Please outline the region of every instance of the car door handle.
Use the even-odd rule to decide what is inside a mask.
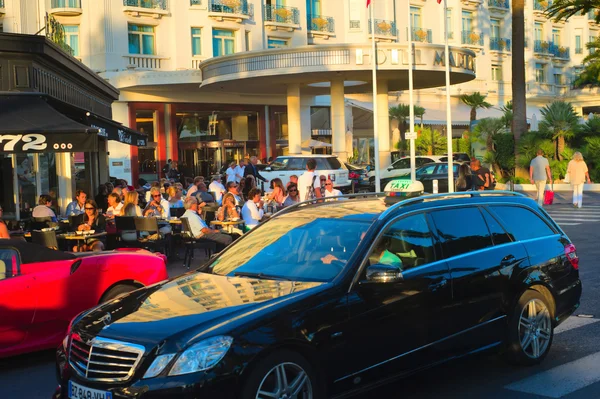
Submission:
[[[429,290],[431,291],[435,291],[447,285],[448,281],[448,280],[444,278],[440,281],[438,281],[429,285]]]
[[[513,263],[516,259],[512,254],[504,257],[501,262],[501,265],[505,265]]]

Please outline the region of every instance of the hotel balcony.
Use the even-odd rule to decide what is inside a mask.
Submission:
[[[503,52],[510,52],[511,50],[511,39],[505,38],[494,37],[490,37],[490,51]]]
[[[588,23],[591,25],[597,25],[596,19],[598,16],[600,12],[600,10],[591,10],[587,13],[588,19]]]
[[[5,11],[5,7],[4,0],[0,0],[0,17],[4,16],[6,12]]]
[[[490,12],[500,14],[504,14],[509,12],[510,10],[509,0],[488,0],[488,8]]]
[[[568,47],[559,46],[554,44],[550,44],[549,48],[549,52],[555,57],[555,61],[557,58],[566,61],[570,59],[570,52]]]
[[[300,16],[299,9],[295,7],[290,7],[274,5],[266,5],[264,15],[264,24],[267,29],[274,30],[294,31],[296,29],[300,29]]]
[[[318,15],[313,15],[309,14],[307,23],[308,27],[309,34],[313,37],[319,37],[327,39],[335,34],[335,25],[334,18],[326,16]]]
[[[218,21],[231,21],[241,23],[245,20],[250,20],[253,10],[251,5],[249,5],[247,0],[209,0],[208,11],[208,16]]]
[[[168,15],[169,13],[167,5],[167,0],[123,0],[124,9],[123,11],[127,14],[131,16],[138,17],[144,16],[159,19],[163,16]]]
[[[49,13],[53,15],[66,16],[77,16],[82,14],[81,0],[51,0],[51,3]],[[0,0],[0,9],[4,9],[4,0]]]
[[[392,42],[397,39],[397,32],[396,23],[390,20],[376,19],[374,21],[375,38],[378,40]],[[372,35],[372,20],[368,20],[369,28],[369,35]]]
[[[480,49],[483,45],[483,34],[479,32],[473,31],[462,31],[461,42],[463,46],[471,48]]]
[[[413,42],[417,42],[432,43],[432,33],[431,29],[416,28],[412,28],[412,32],[411,39]]]
[[[553,43],[545,41],[539,40],[535,40],[534,43],[534,54],[537,55],[545,57],[549,57],[549,56],[553,55],[550,51],[551,46],[553,46]]]
[[[533,3],[533,8],[534,14],[539,15],[544,15],[548,7],[549,7],[553,4],[551,0],[534,0]]]

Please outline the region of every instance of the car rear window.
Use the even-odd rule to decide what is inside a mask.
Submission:
[[[331,158],[325,158],[324,160],[329,164],[328,169],[341,169],[343,168],[342,165],[337,158],[333,157],[329,157]]]
[[[443,242],[443,247],[444,257],[447,258],[494,246],[488,228],[480,211],[477,207],[465,207],[431,212],[432,217],[439,236]]]
[[[494,215],[497,216],[508,232],[518,240],[525,240],[539,238],[554,235],[555,233],[551,227],[540,217],[530,210],[519,206],[507,206],[500,205],[498,206],[492,206],[489,208]]]

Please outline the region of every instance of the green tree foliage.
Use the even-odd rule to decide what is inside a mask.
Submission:
[[[484,118],[479,121],[475,128],[473,133],[473,137],[477,140],[486,145],[487,152],[494,152],[494,137],[499,134],[506,131],[505,122],[500,118]]]
[[[573,138],[578,127],[579,119],[575,113],[572,104],[562,101],[555,101],[541,109],[543,120],[539,123],[540,132],[551,138],[555,143],[555,150],[552,154],[554,159],[561,161],[564,159],[565,145],[566,141]]]
[[[501,107],[501,111],[503,112],[503,116],[501,118],[504,124],[507,128],[511,128],[513,120],[513,105],[512,101],[508,101],[507,104]]]
[[[468,94],[464,94],[460,96],[460,101],[471,108],[470,113],[470,119],[471,125],[477,118],[477,109],[487,109],[492,107],[492,104],[486,101],[486,97],[479,92],[474,93],[469,95]]]
[[[415,149],[418,154],[427,155],[441,155],[447,152],[447,140],[446,136],[441,134],[439,131],[435,130],[432,131],[430,128],[417,129],[418,138],[415,141]]]
[[[586,143],[581,152],[587,164],[590,173],[590,177],[594,183],[600,181],[600,136],[595,136],[593,137],[586,137],[585,140]]]

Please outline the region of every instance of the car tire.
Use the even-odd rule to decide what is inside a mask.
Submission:
[[[101,298],[100,303],[104,303],[109,301],[123,294],[128,293],[135,290],[140,288],[136,286],[131,284],[120,284],[113,287],[103,294]]]
[[[547,300],[540,292],[529,289],[522,294],[517,303],[509,321],[508,341],[507,345],[506,358],[511,364],[530,366],[538,364],[545,358],[549,351],[552,343],[554,334],[551,308]]]
[[[299,399],[324,399],[325,395],[312,366],[305,358],[296,352],[288,350],[280,350],[269,355],[257,363],[250,371],[248,377],[242,387],[242,393],[238,396],[244,399],[256,399],[260,397],[287,398],[296,397]],[[267,392],[267,395],[259,396],[259,392]],[[278,378],[278,376],[285,376],[286,378]]]

